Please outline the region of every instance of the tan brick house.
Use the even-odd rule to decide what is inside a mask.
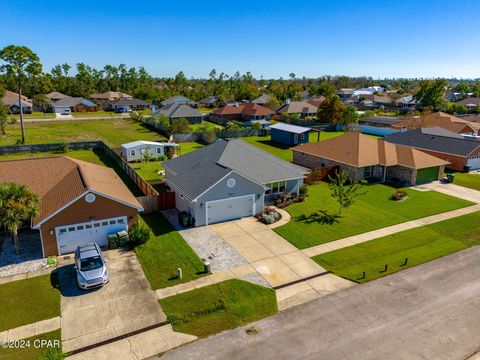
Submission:
[[[44,256],[58,255],[73,252],[78,245],[95,242],[102,246],[108,245],[107,235],[121,230],[125,230],[138,222],[138,214],[143,208],[113,169],[63,156],[55,157],[15,160],[0,162],[0,183],[17,183],[27,186],[41,197],[40,213],[31,221],[31,228],[39,230]]]

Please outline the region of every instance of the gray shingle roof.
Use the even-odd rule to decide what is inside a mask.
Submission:
[[[183,104],[196,105],[196,102],[184,96],[176,95],[178,96],[173,96],[164,100],[161,102],[162,106],[166,106],[172,104]]]
[[[239,139],[232,139],[228,140],[221,140],[196,151],[167,161],[163,163],[164,167],[176,175],[168,178],[168,182],[181,191],[188,197],[193,200],[223,177],[233,170],[259,183],[264,184],[277,181],[302,178],[306,172],[305,168],[287,162]]]
[[[251,101],[252,103],[264,105],[270,102],[271,99],[269,95],[267,94],[262,94],[262,95],[255,99]]]
[[[405,132],[396,133],[385,137],[384,140],[391,143],[414,147],[420,149],[428,150],[457,155],[464,157],[467,156],[480,146],[480,141],[462,138],[457,134],[444,129],[433,128],[423,129],[419,128]]]
[[[56,101],[53,105],[53,107],[73,107],[82,104],[86,106],[93,107],[94,107],[98,106],[94,103],[81,97],[67,97]]]
[[[178,118],[199,117],[203,117],[204,114],[193,108],[187,105],[181,104],[177,104],[173,103],[161,108],[158,112],[170,118]]]
[[[112,102],[111,103],[112,106],[145,106],[149,105],[148,103],[142,100],[135,98],[128,98],[124,99]]]
[[[384,116],[368,116],[358,120],[359,124],[367,122],[379,124],[384,125],[392,125],[396,124],[400,122],[400,118],[396,117]]]

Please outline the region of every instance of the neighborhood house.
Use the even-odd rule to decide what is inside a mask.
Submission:
[[[407,185],[413,185],[437,180],[443,176],[445,166],[449,162],[409,147],[392,144],[357,132],[352,132],[345,135],[319,142],[300,145],[293,148],[293,163],[313,169],[330,168],[337,168],[341,171],[345,170],[349,172],[351,178],[356,181],[366,179],[403,183]]]
[[[61,114],[67,114],[77,112],[95,112],[98,110],[98,106],[94,103],[90,101],[80,97],[65,97],[55,102],[52,106],[54,112]]]
[[[6,91],[4,96],[1,100],[9,109],[12,114],[18,114],[20,111],[19,98],[18,94],[11,91]],[[26,114],[32,112],[32,108],[33,106],[31,100],[26,97],[22,95],[21,100],[22,112]]]
[[[225,120],[248,121],[255,120],[267,120],[271,118],[274,113],[269,109],[257,104],[251,103],[247,103],[245,104],[240,104],[236,106],[226,106],[215,110],[212,113],[213,116],[218,117]]]
[[[285,192],[298,194],[307,170],[303,168],[280,159],[253,146],[239,139],[221,140],[196,151],[162,163],[166,172],[166,183],[175,194],[176,206],[179,211],[184,211],[190,214],[196,227],[254,215],[260,212],[266,204],[278,194]]]
[[[138,141],[137,141],[136,141],[120,145],[121,146],[122,157],[129,162],[131,161],[142,160],[145,152],[149,151],[151,157],[167,156],[174,153],[176,148],[179,144],[167,142]]]
[[[299,144],[304,144],[309,142],[309,134],[311,130],[310,128],[298,126],[282,123],[277,123],[277,124],[270,126],[271,134],[271,141],[274,142],[280,143],[287,146],[291,146]]]
[[[64,254],[74,252],[78,246],[94,242],[101,246],[108,246],[107,235],[123,230],[137,223],[138,212],[144,210],[140,204],[113,169],[63,156],[55,157],[0,161],[0,183],[15,183],[27,186],[41,197],[40,213],[31,220],[31,228],[39,230],[42,249],[44,257]]]

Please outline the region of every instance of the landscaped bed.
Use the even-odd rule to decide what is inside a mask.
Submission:
[[[356,282],[363,282],[378,278],[455,252],[476,245],[480,245],[480,211],[470,214],[383,237],[363,243],[316,256],[312,259],[326,269],[340,276]],[[405,265],[405,258],[409,259]],[[387,263],[387,271],[384,271]],[[365,278],[362,277],[365,271]]]
[[[456,198],[433,191],[422,192],[411,189],[405,189],[409,197],[404,201],[393,201],[389,199],[396,190],[392,187],[382,184],[366,186],[367,193],[358,197],[356,204],[349,208],[343,210],[342,216],[337,223],[329,224],[319,211],[325,210],[330,214],[338,213],[338,206],[335,200],[330,195],[329,185],[323,182],[308,187],[309,195],[305,201],[291,205],[286,209],[292,216],[292,221],[274,230],[298,248],[302,249],[350,236],[378,229],[400,223],[468,206],[474,204],[464,200]]]
[[[160,300],[161,305],[172,325],[174,330],[195,335],[199,337],[203,337],[252,322],[277,313],[276,295],[274,290],[237,279],[227,281],[197,289]]]
[[[15,281],[0,285],[0,332],[43,320],[52,318],[60,315],[60,294],[58,288],[57,273],[52,273],[52,275],[45,275],[22,280]]]
[[[161,213],[154,213],[141,216],[142,222],[149,226],[153,234],[149,241],[135,249],[143,269],[153,289],[158,289],[175,285],[180,283],[187,282],[204,275],[204,266],[202,261],[188,245],[179,233],[175,231],[166,218]],[[183,279],[177,279],[176,269],[181,267],[183,275]]]
[[[0,360],[28,360],[47,359],[51,360],[58,359],[63,359],[63,356],[61,346],[61,330],[59,329],[52,332],[46,333],[36,336],[30,338],[24,339],[24,345],[29,344],[31,347],[19,348],[4,348],[0,349]],[[43,347],[38,347],[41,340]],[[54,347],[59,343],[61,347]]]

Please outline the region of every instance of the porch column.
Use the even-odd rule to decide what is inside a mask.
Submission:
[[[384,166],[383,177],[382,183],[383,182],[385,182],[386,178],[386,174],[387,166]]]

